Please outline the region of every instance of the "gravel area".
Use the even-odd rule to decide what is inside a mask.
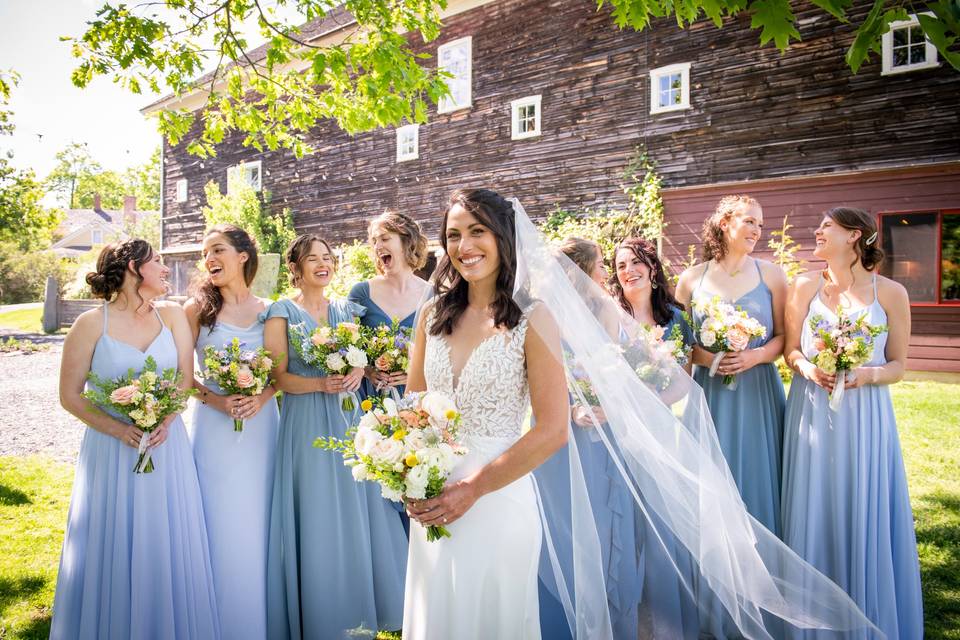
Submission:
[[[82,423],[61,408],[58,396],[58,383],[62,336],[34,336],[8,331],[0,331],[0,337],[12,336],[49,344],[49,350],[32,353],[0,353],[0,456],[41,454],[65,462],[75,462],[84,430]]]

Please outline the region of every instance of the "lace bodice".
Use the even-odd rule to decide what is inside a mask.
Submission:
[[[461,373],[455,389],[449,346],[444,336],[427,335],[424,370],[428,390],[442,392],[454,400],[462,414],[461,435],[516,439],[520,437],[522,425],[529,403],[529,387],[526,373],[524,345],[528,322],[528,313],[524,313],[519,324],[513,329],[490,336],[478,345],[470,355]],[[427,320],[427,327],[432,323],[432,312]]]

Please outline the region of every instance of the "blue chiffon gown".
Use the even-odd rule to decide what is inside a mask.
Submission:
[[[307,638],[321,640],[374,637],[378,629],[396,630],[402,627],[407,540],[396,512],[382,497],[378,486],[369,482],[357,483],[338,453],[313,448],[316,437],[343,437],[357,414],[344,416],[338,395],[317,392],[304,394],[285,394],[281,401],[280,426],[271,510],[267,569],[268,583],[268,638]],[[303,323],[308,333],[318,326],[311,316],[290,299],[276,301],[261,317],[286,319],[288,327]],[[330,302],[327,321],[332,327],[363,314],[363,309],[342,299]],[[288,372],[305,377],[319,377],[324,373],[302,361],[288,341]]]
[[[80,450],[57,581],[50,637],[57,640],[69,638],[97,640],[157,639],[178,638],[204,640],[221,636],[198,476],[184,425],[179,416],[171,423],[167,440],[151,452],[155,470],[146,474],[133,473],[138,450],[90,427],[85,430]],[[117,378],[131,369],[141,371],[148,356],[155,358],[158,371],[177,367],[177,350],[172,333],[165,325],[144,352],[107,334],[107,310],[104,306],[104,328],[92,356],[91,371],[102,378]]]
[[[784,386],[774,363],[763,363],[737,375],[737,386],[733,389],[722,383],[722,374],[710,377],[708,367],[694,366],[694,379],[701,386],[716,429],[720,446],[748,512],[775,535],[780,536],[780,504],[783,421],[785,406]],[[752,339],[747,348],[759,348],[772,338],[774,328],[773,295],[763,280],[759,264],[754,260],[759,282],[753,289],[734,301],[728,301],[742,309],[766,328],[766,337]],[[709,595],[701,597],[702,631],[718,638],[741,637],[729,616],[717,600]],[[714,294],[701,288],[708,263],[692,295],[693,300],[703,297],[712,298]],[[695,327],[700,327],[704,318],[694,305],[693,316]]]
[[[349,301],[365,309],[365,314],[359,319],[364,326],[376,328],[382,325],[392,326],[393,319],[384,312],[373,300],[370,296],[370,288],[369,281],[363,281],[354,285],[348,295]],[[405,533],[409,536],[409,520],[404,504],[387,500],[388,504],[398,512]],[[361,400],[368,397],[382,395],[368,379],[364,378],[359,393]],[[400,326],[413,329],[416,316],[416,312],[410,314],[399,322]],[[397,394],[402,397],[405,392],[405,384],[395,387]]]
[[[922,597],[914,524],[892,402],[888,385],[869,385],[846,391],[837,412],[830,409],[826,390],[800,376],[793,377],[785,419],[783,499],[783,540],[798,554],[844,589],[863,612],[890,639],[915,640],[923,637]],[[814,336],[808,321],[817,313],[830,320],[836,316],[821,300],[819,293],[811,301],[801,338],[801,347],[808,360],[815,355]],[[873,303],[852,313],[852,317],[863,315],[872,325],[886,325],[887,317],[875,294]],[[886,333],[875,338],[873,357],[866,366],[885,365]],[[838,638],[838,634],[796,633],[797,638]],[[844,637],[873,638],[870,633]]]
[[[189,432],[200,482],[222,633],[225,638],[266,639],[266,562],[268,529],[279,418],[277,403],[272,398],[256,415],[245,420],[242,433],[235,432],[232,417],[198,401]],[[203,372],[204,348],[209,345],[221,350],[236,337],[240,339],[243,349],[254,350],[263,345],[263,323],[259,320],[245,329],[218,321],[212,328],[201,327],[195,351],[200,364],[196,371]],[[203,382],[213,393],[223,393],[213,380]]]

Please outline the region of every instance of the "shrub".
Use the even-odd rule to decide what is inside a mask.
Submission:
[[[47,277],[53,275],[57,281],[62,296],[67,283],[72,280],[77,267],[73,260],[62,258],[51,252],[22,252],[16,244],[4,241],[0,246],[0,303],[12,304],[41,301],[43,297]]]
[[[356,240],[351,244],[343,244],[334,248],[334,252],[337,256],[338,267],[333,279],[327,289],[327,294],[331,296],[346,297],[351,287],[358,282],[366,280],[376,275],[375,265],[369,246],[364,242]]]

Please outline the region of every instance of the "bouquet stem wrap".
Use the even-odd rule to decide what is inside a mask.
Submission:
[[[720,363],[727,352],[722,351],[715,354],[709,370],[709,376],[714,377],[717,373]],[[722,383],[731,391],[736,390],[738,381],[736,375],[728,374],[723,376]]]
[[[138,459],[133,471],[136,473],[150,473],[154,471],[154,466],[152,460],[149,444],[149,437],[152,431],[145,431],[142,436],[138,448]]]
[[[840,371],[838,374],[836,384],[831,394],[829,394],[829,408],[835,412],[839,410],[845,391],[846,371]]]

